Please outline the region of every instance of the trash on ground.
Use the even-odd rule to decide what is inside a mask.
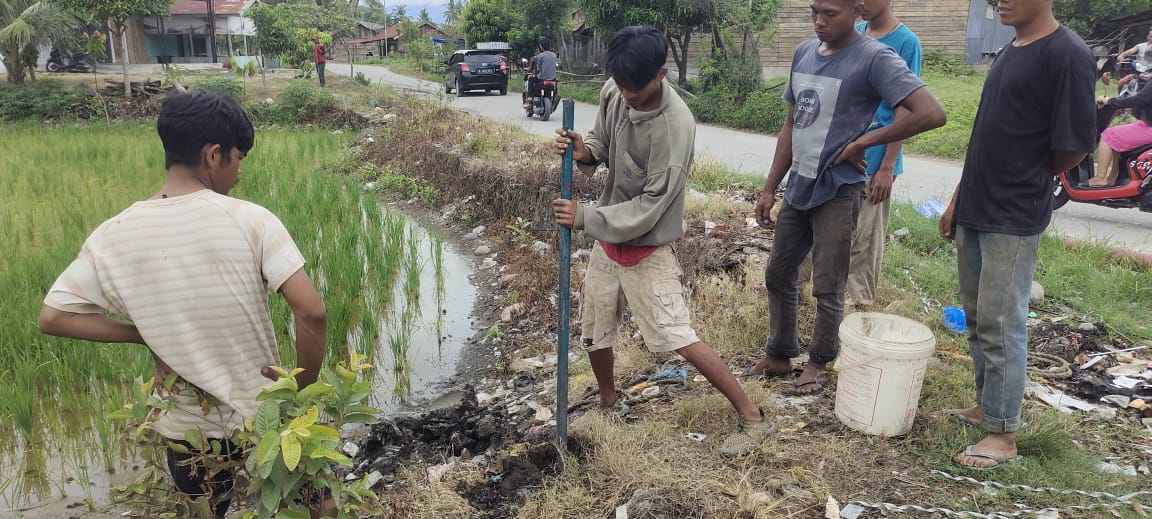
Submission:
[[[825,504],[825,513],[824,515],[825,519],[839,519],[841,510],[838,502],[830,495],[829,495]]]
[[[1112,384],[1118,387],[1126,389],[1132,389],[1144,382],[1143,378],[1135,378],[1123,375],[1115,377],[1112,381]]]
[[[866,511],[865,508],[858,504],[852,503],[844,507],[841,511],[840,515],[841,519],[857,519]]]
[[[928,218],[938,217],[943,215],[945,211],[945,206],[938,198],[931,198],[923,203],[915,206],[916,211],[925,217]]]
[[[707,438],[707,435],[702,433],[687,433],[686,438],[693,441],[700,442]]]
[[[1135,466],[1125,465],[1119,465],[1108,462],[1101,462],[1097,465],[1097,469],[1101,472],[1111,474],[1115,474],[1133,476],[1137,476],[1137,471]]]
[[[945,307],[942,312],[946,327],[950,330],[957,333],[967,333],[966,316],[964,310],[958,307]]]
[[[1100,406],[1085,401],[1069,395],[1060,390],[1037,384],[1030,384],[1026,389],[1027,394],[1048,405],[1064,413],[1072,413],[1077,410],[1086,411],[1092,411]]]

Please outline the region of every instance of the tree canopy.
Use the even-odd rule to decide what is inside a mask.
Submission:
[[[539,37],[546,37],[557,41],[566,25],[570,10],[569,0],[471,0],[465,7],[461,16],[461,28],[470,46],[478,42],[493,41],[504,41],[508,43],[515,54],[522,56],[534,54]]]
[[[1086,39],[1092,39],[1106,37],[1118,28],[1111,20],[1145,11],[1152,7],[1150,0],[1054,0],[1054,12],[1057,19]]]
[[[52,42],[62,42],[74,37],[80,22],[77,18],[57,5],[47,1],[17,0],[0,1],[0,58],[8,72],[7,81],[14,84],[21,84],[25,82],[26,71],[30,71],[34,78],[34,73],[40,46]]]
[[[280,57],[290,67],[311,59],[312,44],[308,39],[313,35],[319,35],[326,44],[332,42],[332,37],[350,36],[355,22],[348,16],[341,13],[334,13],[330,10],[313,3],[270,4],[256,3],[244,13],[254,21],[257,43],[264,55]]]
[[[670,50],[678,70],[680,84],[685,86],[688,66],[688,50],[695,34],[699,33],[712,34],[713,52],[727,56],[728,41],[737,44],[740,58],[746,58],[757,51],[758,36],[775,16],[779,8],[780,0],[577,0],[587,24],[604,37],[626,26],[635,25],[652,25],[664,31],[672,44]]]

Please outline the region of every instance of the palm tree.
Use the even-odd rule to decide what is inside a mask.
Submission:
[[[465,7],[468,1],[464,0],[447,0],[444,5],[445,9],[445,21],[448,25],[455,26],[459,25]]]
[[[39,48],[55,41],[64,41],[75,36],[79,23],[75,16],[47,0],[0,0],[0,60],[8,71],[7,82],[15,84],[24,84],[27,73],[31,75],[31,79],[35,81],[35,64],[39,55]]]
[[[427,8],[422,8],[419,13],[418,17],[421,22],[427,22],[431,23],[432,22],[430,14]]]
[[[406,5],[402,4],[393,6],[391,16],[393,24],[397,24],[404,20],[408,19]]]

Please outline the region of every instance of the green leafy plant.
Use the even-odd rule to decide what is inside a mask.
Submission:
[[[282,90],[278,97],[278,101],[285,115],[291,118],[293,122],[304,122],[324,113],[337,108],[337,98],[328,90],[322,89],[310,82],[302,80],[294,80]]]
[[[240,66],[234,58],[230,63],[230,67],[237,77],[241,78],[243,91],[246,95],[246,78],[254,78],[257,74],[257,68],[254,61],[250,60],[244,66]]]
[[[79,96],[61,81],[53,78],[47,78],[25,86],[15,86],[0,82],[0,121],[34,120],[39,121],[61,118],[70,114],[70,109],[80,100]]]
[[[517,216],[514,222],[504,225],[505,230],[512,234],[514,241],[522,248],[530,246],[534,240],[531,234],[531,221],[522,217]]]
[[[309,518],[313,512],[325,511],[325,517],[347,519],[380,514],[366,478],[346,484],[340,467],[351,467],[351,459],[339,450],[339,429],[346,424],[375,422],[378,410],[363,403],[371,396],[371,381],[362,379],[362,374],[373,366],[364,362],[364,357],[352,351],[349,359],[322,370],[318,381],[301,390],[295,378],[302,370],[273,367],[280,377],[261,391],[256,415],[246,420],[244,428],[234,433],[230,441],[241,454],[238,458],[229,454],[221,440],[204,437],[199,430],[189,431],[183,439],[191,447],[165,439],[149,427],[171,406],[155,393],[153,381],[143,382],[138,379],[132,400],[122,408],[110,414],[109,418],[121,424],[126,438],[143,447],[142,455],[148,466],[144,475],[135,483],[113,489],[122,500],[154,512],[160,516],[211,517],[208,498],[192,499],[171,490],[165,462],[164,449],[192,455],[190,463],[211,475],[226,471],[235,474],[234,494],[251,496],[251,507],[238,516],[247,519],[290,518]],[[170,389],[174,376],[164,384]]]
[[[192,90],[211,92],[227,95],[238,99],[243,94],[244,88],[243,84],[235,79],[227,76],[213,74],[198,77],[194,80],[191,86]]]
[[[165,65],[163,68],[163,84],[170,87],[178,84],[183,85],[190,74],[190,71],[185,67],[178,65]]]

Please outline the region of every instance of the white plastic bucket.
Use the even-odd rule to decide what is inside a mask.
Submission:
[[[922,324],[903,317],[880,313],[854,313],[845,318],[840,327],[841,352],[835,366],[838,373],[835,412],[839,420],[849,427],[867,434],[883,436],[899,436],[909,432],[914,421],[928,360],[935,352],[935,339],[931,330]]]

